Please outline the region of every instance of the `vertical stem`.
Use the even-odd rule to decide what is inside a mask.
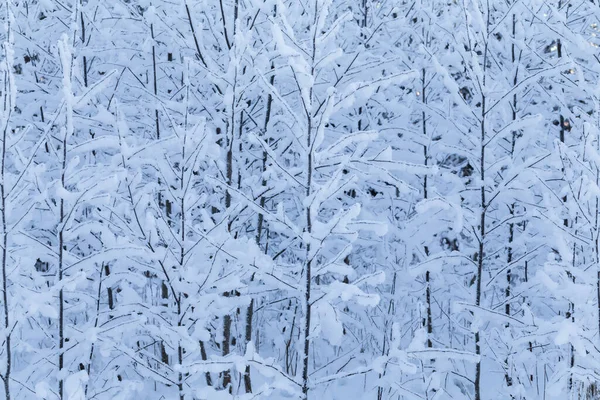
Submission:
[[[81,26],[81,37],[82,45],[85,46],[86,36],[84,17],[83,11],[80,12]],[[83,70],[84,86],[88,88],[88,73],[87,62],[87,58],[84,54],[83,59]]]
[[[367,0],[362,0],[363,16],[363,18],[361,22],[361,25],[363,28],[367,26],[368,10],[368,5]]]
[[[506,282],[505,297],[506,301],[505,308],[505,314],[510,317],[511,314],[511,306],[510,301],[511,291],[512,273],[511,268],[508,268],[506,274]],[[507,252],[507,264],[510,265],[513,259],[513,250],[512,245],[514,238],[514,223],[509,223],[509,232]],[[512,378],[510,372],[509,360],[507,356],[505,361],[506,367],[505,379],[507,386],[512,386]],[[513,96],[513,100],[511,105],[512,111],[512,122],[517,119],[517,96],[516,92]],[[514,156],[517,136],[517,132],[512,132],[511,151],[511,157]],[[516,14],[512,13],[512,35],[514,39],[516,36]],[[514,65],[517,61],[514,41],[511,45],[511,60]],[[513,79],[513,87],[516,87],[518,80],[518,65],[517,65]],[[512,217],[515,211],[515,205],[514,203],[509,206],[509,212]]]
[[[236,112],[235,103],[235,96],[237,88],[238,69],[236,65],[233,82],[233,92],[231,102],[230,128],[227,132],[227,144],[226,167],[226,177],[228,186],[232,186],[233,182],[233,151],[235,135],[235,116]],[[228,313],[224,318],[222,350],[222,355],[225,356],[230,353],[231,332],[232,318]],[[223,0],[220,0],[220,6],[223,22],[223,30],[228,49],[231,50],[234,42],[230,42],[227,32],[226,22],[223,5]],[[226,389],[229,385],[229,392],[232,393],[231,380],[231,375],[230,370],[223,371],[223,385]],[[236,28],[236,22],[238,11],[239,0],[235,0],[234,7],[234,17],[233,34],[235,40]],[[231,193],[226,189],[225,206],[228,210],[231,205]],[[243,118],[243,114],[240,119],[240,133],[242,129]],[[230,231],[233,220],[232,219],[227,226]],[[227,297],[230,294],[224,293]]]
[[[186,135],[182,148],[182,152],[180,184],[180,191],[181,195],[180,200],[181,215],[180,238],[181,246],[180,244],[179,266],[181,271],[183,270],[185,263],[185,240],[186,218],[185,187],[185,169],[186,171],[185,162],[185,144],[187,136]],[[182,320],[181,300],[182,298],[181,293],[177,293],[179,300],[177,304],[178,327],[181,327],[183,323]],[[183,374],[180,370],[178,374],[178,379],[179,399],[184,400],[183,385]],[[183,348],[180,341],[178,344],[178,362],[180,367],[182,367],[183,361]],[[185,128],[187,133],[187,122]]]
[[[511,281],[512,277],[510,268],[508,268],[506,276],[507,280],[506,284],[505,295],[506,302],[505,307],[505,314],[509,317],[511,314],[510,300],[511,292]],[[512,263],[513,255],[512,243],[514,239],[514,224],[510,222],[509,227],[509,232],[507,252],[507,264],[509,265]],[[507,386],[512,386],[512,380],[509,368],[509,361],[508,356],[505,361],[506,365],[505,379]],[[509,214],[514,215],[515,206],[513,203],[509,208]],[[513,142],[515,135],[513,132]],[[507,322],[506,327],[510,326]],[[512,394],[510,398],[513,398]]]
[[[169,292],[169,288],[164,280],[161,283],[161,295],[162,303],[166,308],[168,305]],[[169,356],[167,352],[166,353],[166,348],[163,340],[161,340],[159,345],[160,357],[162,363],[169,366]],[[171,282],[168,279],[167,277],[167,282]]]
[[[153,41],[152,48],[153,75],[153,84],[154,96],[157,97],[158,95],[157,74],[156,55],[154,29],[153,24],[150,25],[151,33],[151,37]],[[155,125],[156,139],[160,139],[159,113],[158,108],[155,108]]]
[[[59,400],[63,400],[63,384],[62,371],[64,367],[64,351],[65,337],[64,320],[65,320],[63,279],[64,277],[64,253],[66,249],[66,244],[64,238],[64,232],[66,228],[65,198],[61,196],[59,204],[60,208],[58,230],[58,284],[60,285],[59,294],[59,349],[58,360],[59,378],[58,387]],[[66,190],[66,172],[68,139],[74,134],[73,107],[73,95],[71,79],[71,68],[72,56],[67,40],[59,41],[59,50],[62,56],[68,62],[62,65],[63,73],[63,90],[65,101],[65,123],[64,134],[62,140],[62,153],[60,177],[62,188]]]
[[[185,133],[181,149],[180,173],[179,180],[180,185],[179,190],[180,195],[179,202],[181,216],[179,229],[180,251],[178,263],[179,263],[179,279],[181,282],[181,275],[185,266],[185,261],[186,247],[185,245],[186,237],[186,172],[189,168],[193,171],[194,167],[190,168],[186,166],[186,153],[188,129],[189,92],[190,88],[186,81],[186,104],[184,125]],[[177,304],[177,325],[180,330],[183,325],[182,306],[182,292],[174,293]],[[184,383],[184,375],[182,369],[178,373],[178,382],[179,400],[184,400],[185,396],[183,389]],[[179,340],[177,349],[178,359],[178,363],[181,369],[183,367],[183,358],[184,348]]]
[[[596,199],[595,210],[595,251],[597,270],[597,280],[596,284],[597,288],[597,300],[598,322],[598,333],[600,338],[600,250],[599,246],[600,226],[599,222],[600,222],[599,216],[600,210],[600,201],[597,195]],[[596,185],[598,186],[600,183],[600,167],[596,164]],[[597,150],[596,150],[600,152],[600,134],[596,139]]]
[[[113,290],[109,285],[107,288],[107,295],[109,310],[113,310],[114,308],[114,303]],[[107,264],[105,264],[104,267],[105,276],[108,277],[110,274],[110,266]],[[110,314],[109,313],[109,318],[113,318],[114,317]]]
[[[486,147],[485,143],[486,135],[486,97],[484,91],[481,94],[481,122],[480,126],[481,130],[480,137],[480,173],[481,185],[480,189],[481,193],[480,216],[480,231],[477,272],[476,281],[476,306],[481,306],[481,293],[483,268],[484,250],[485,238],[486,232],[485,228],[487,208],[485,186],[485,161]],[[481,389],[480,385],[481,379],[481,359],[476,363],[475,384],[475,400],[481,400]],[[485,42],[483,54],[482,79],[481,87],[485,89],[488,49],[487,41]],[[479,328],[475,333],[475,353],[481,357],[480,334]],[[489,37],[489,2],[488,5],[488,23],[487,25]]]
[[[8,271],[7,248],[8,240],[7,217],[6,202],[7,196],[5,183],[6,167],[6,156],[9,124],[15,104],[12,104],[15,90],[12,86],[12,80],[10,74],[12,74],[12,67],[7,47],[11,45],[13,40],[12,36],[11,15],[11,2],[8,0],[5,2],[6,12],[6,19],[7,37],[4,46],[6,69],[4,75],[4,103],[3,115],[4,123],[2,138],[2,144],[0,174],[0,195],[1,207],[0,214],[2,225],[2,293],[4,317],[5,342],[6,361],[5,370],[1,376],[4,384],[5,396],[6,400],[11,400],[10,384],[12,365],[12,352],[9,307],[8,300]]]
[[[427,341],[427,347],[432,348],[432,342],[431,337],[433,332],[432,321],[431,290],[430,270],[427,270],[425,275],[426,285],[426,305],[427,309],[426,326],[428,336]],[[421,81],[421,89],[422,103],[427,105],[426,92],[426,72],[425,68],[422,68]],[[427,123],[425,110],[422,113],[422,132],[424,137],[427,138]],[[423,178],[423,198],[428,199],[428,178],[426,174]],[[428,144],[423,144],[424,165],[427,166],[429,157],[428,152]],[[426,256],[429,256],[429,248],[425,245],[424,250]]]
[[[225,356],[230,353],[230,345],[231,327],[232,323],[231,316],[228,314],[224,316],[223,329],[222,351],[222,355]],[[223,388],[228,389],[231,394],[232,389],[230,385],[231,383],[231,377],[230,370],[228,369],[223,372]],[[225,292],[225,297],[229,297],[229,292]]]
[[[60,375],[64,365],[64,292],[62,287],[64,258],[64,226],[65,216],[64,201],[62,197],[60,200],[60,213],[59,248],[58,273],[59,283],[61,286],[59,293],[59,364],[58,366]],[[62,145],[63,149],[62,156],[62,163],[61,182],[63,187],[65,187],[65,179],[66,161],[67,153],[66,149],[67,141],[67,135],[65,130],[65,134]],[[59,379],[59,399],[63,400],[63,381],[62,376]]]
[[[6,362],[6,366],[2,378],[4,383],[5,395],[6,399],[10,400],[11,396],[10,391],[10,379],[12,363],[12,352],[8,301],[7,284],[8,267],[7,262],[7,247],[8,237],[6,207],[6,189],[5,185],[6,163],[6,143],[8,139],[9,120],[14,106],[11,100],[12,95],[11,80],[8,76],[11,66],[7,65],[7,71],[5,71],[5,83],[4,92],[5,96],[4,105],[4,112],[5,122],[3,130],[2,150],[1,155],[0,175],[1,180],[0,185],[1,207],[0,215],[2,223],[2,285],[3,297],[4,327],[6,334],[5,340]],[[5,60],[8,60],[7,48],[5,46]]]
[[[235,98],[237,79],[237,67],[236,69],[233,84],[233,95],[231,107],[231,121],[227,124],[231,126],[227,130],[227,143],[226,166],[226,178],[228,187],[233,185],[233,148],[235,136]],[[232,320],[231,316],[228,314],[223,317],[223,330],[222,355],[226,357],[230,352],[231,330]],[[232,388],[230,387],[231,381],[231,374],[229,368],[223,372],[223,387],[228,389],[231,394]],[[229,189],[227,189],[225,195],[225,206],[228,210],[231,205],[231,195]],[[230,220],[228,224],[228,230],[231,230],[231,225],[234,220]],[[231,294],[227,292],[223,295],[227,297]]]
[[[309,385],[308,387],[309,367],[310,343],[311,315],[311,291],[312,267],[311,246],[309,241],[306,246],[306,253],[307,257],[305,275],[305,292],[304,305],[305,309],[304,332],[303,360],[302,377],[302,391],[304,400],[308,400]],[[307,174],[306,195],[307,199],[311,194],[313,171],[313,153],[312,140],[313,116],[310,109],[306,109],[307,125]],[[312,45],[312,53],[311,76],[314,76],[315,70],[316,44],[317,32],[316,26],[319,11],[318,0],[314,1],[314,13]],[[310,238],[312,231],[312,219],[311,210],[312,206],[308,204],[305,209],[306,217],[306,231]],[[309,99],[313,99],[313,87],[311,86],[309,93]]]

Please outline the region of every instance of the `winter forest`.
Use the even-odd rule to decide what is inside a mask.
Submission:
[[[0,0],[0,398],[8,400],[225,400],[284,399],[317,400],[600,400],[600,1],[594,0]]]

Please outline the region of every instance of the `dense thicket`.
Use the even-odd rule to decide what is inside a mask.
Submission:
[[[0,395],[8,399],[284,399],[569,399],[600,399],[600,64],[600,5],[594,1],[364,0],[2,0],[0,74]]]

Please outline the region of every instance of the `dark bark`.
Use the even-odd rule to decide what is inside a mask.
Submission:
[[[7,253],[8,235],[6,201],[6,188],[5,184],[6,166],[6,144],[8,140],[8,122],[6,122],[3,131],[2,149],[0,170],[2,181],[0,184],[1,207],[0,214],[2,222],[2,280],[4,323],[4,327],[6,334],[5,340],[6,364],[2,377],[4,385],[6,399],[10,400],[11,396],[10,388],[10,384],[12,364],[12,351],[9,312],[8,295],[8,266]],[[13,106],[8,100],[8,106],[5,98],[5,111],[8,115],[7,121],[9,121]],[[5,71],[5,91],[7,88],[10,94],[10,82]]]
[[[482,281],[484,265],[486,228],[485,229],[487,208],[485,182],[486,129],[486,97],[484,93],[481,94],[481,112],[480,135],[480,173],[481,185],[480,190],[481,194],[479,226],[479,239],[478,259],[476,281],[476,296],[475,300],[476,306],[481,306],[482,285]],[[481,360],[476,363],[475,379],[474,381],[475,389],[475,400],[481,400]],[[482,86],[485,89],[487,59],[488,57],[488,48],[486,42],[483,52],[483,65],[482,69],[483,73]],[[481,357],[480,333],[479,329],[475,334],[475,353]],[[488,30],[489,28],[489,19],[488,21]]]

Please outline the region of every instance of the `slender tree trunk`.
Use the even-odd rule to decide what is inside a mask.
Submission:
[[[155,39],[154,28],[153,24],[150,24],[151,35],[152,41],[152,52],[153,74],[153,90],[155,98],[159,97],[158,96],[158,80],[157,75],[156,52],[156,46]],[[158,108],[155,108],[155,126],[156,140],[160,139],[159,113]]]
[[[82,45],[85,46],[86,38],[86,33],[85,26],[84,15],[83,11],[80,12],[81,26],[81,37]],[[83,70],[84,86],[88,88],[88,71],[87,58],[84,54],[83,59]]]
[[[2,225],[2,281],[3,301],[5,340],[6,365],[2,377],[4,385],[6,399],[10,400],[11,396],[10,389],[10,385],[12,362],[12,351],[9,312],[8,295],[8,267],[7,252],[8,236],[6,206],[6,196],[7,196],[5,183],[6,167],[6,145],[8,138],[9,120],[14,106],[10,100],[13,89],[11,86],[10,72],[5,71],[4,76],[4,115],[6,119],[3,129],[0,175],[1,180],[0,185],[1,207],[0,214]],[[5,60],[8,60],[8,55],[5,53]],[[9,65],[7,69],[12,68]]]
[[[505,307],[505,314],[510,317],[511,313],[511,305],[510,301],[511,291],[511,286],[513,277],[511,268],[509,267],[506,272]],[[507,265],[511,264],[513,260],[513,250],[512,245],[514,238],[514,223],[510,223],[509,228],[507,252]],[[512,380],[508,356],[505,361],[506,367],[505,379],[507,386],[512,386]],[[512,122],[516,121],[517,117],[517,107],[518,105],[516,92],[513,96],[513,100],[511,105],[512,109]],[[513,157],[515,149],[517,136],[517,132],[512,132],[511,149],[511,157]],[[514,41],[511,45],[511,60],[513,65],[518,61],[516,55]],[[512,37],[516,38],[516,14],[512,13]],[[513,79],[513,87],[516,87],[518,83],[518,69],[517,67]],[[509,214],[514,217],[515,209],[515,205],[514,203],[509,206]]]
[[[8,0],[5,2],[6,14],[6,26],[7,34],[6,43],[4,47],[4,61],[6,65],[6,69],[4,73],[4,86],[3,90],[4,100],[3,116],[5,119],[2,134],[2,144],[0,174],[0,187],[1,205],[0,216],[2,224],[2,292],[4,319],[5,340],[4,341],[6,357],[5,369],[1,376],[4,384],[5,396],[6,400],[11,400],[11,395],[10,385],[12,366],[12,351],[10,319],[8,297],[8,256],[7,252],[8,238],[8,228],[6,204],[7,197],[6,184],[6,159],[7,145],[9,130],[9,123],[15,106],[12,102],[12,94],[15,90],[11,74],[13,74],[13,67],[9,61],[10,59],[7,46],[12,44],[13,38],[12,34],[11,9],[11,2]]]
[[[306,262],[304,280],[304,344],[302,354],[302,394],[304,400],[308,400],[308,395],[309,387],[308,383],[310,354],[310,340],[312,300],[311,296],[312,284],[312,269],[311,246],[309,241],[306,245]],[[312,133],[313,125],[313,117],[312,110],[305,109],[306,119],[306,198],[310,197],[312,193],[312,183],[314,170],[313,161],[313,137]],[[318,33],[316,28],[319,11],[319,1],[315,0],[314,5],[313,35],[312,40],[311,68],[310,72],[311,76],[315,76],[315,60],[317,53],[317,37]],[[305,209],[306,217],[306,231],[310,239],[312,234],[312,224],[311,205],[307,204]],[[308,96],[313,101],[313,87],[311,86]]]
[[[600,234],[600,221],[599,217],[600,211],[600,199],[596,196],[595,213],[595,239],[594,237],[595,250],[597,277],[596,287],[597,291],[597,300],[598,322],[598,334],[600,339],[600,250],[599,246]],[[600,185],[600,167],[596,165],[596,186]],[[596,139],[597,146],[597,150],[600,154],[600,135]]]
[[[230,315],[226,314],[223,318],[223,326],[222,355],[227,356],[230,352],[231,330],[232,320]],[[232,115],[232,133],[229,137],[228,149],[226,159],[226,177],[228,186],[231,186],[232,182],[233,165],[233,127],[234,119]],[[223,372],[223,387],[228,389],[231,393],[232,389],[230,386],[231,382],[231,374],[229,368]],[[229,209],[231,205],[231,195],[228,189],[226,192],[225,205],[226,209]],[[232,293],[226,292],[223,295],[228,298]],[[228,224],[230,230],[232,220]]]
[[[187,216],[186,211],[186,184],[189,180],[186,175],[186,171],[193,171],[193,168],[186,167],[186,148],[188,124],[189,94],[189,84],[186,84],[186,108],[184,126],[186,131],[186,135],[183,140],[181,151],[179,185],[180,198],[179,196],[180,217],[179,236],[180,246],[180,250],[178,262],[179,271],[183,271],[185,264],[185,257],[187,250],[185,243],[186,243]],[[184,325],[183,321],[182,298],[187,297],[186,293],[172,291],[177,305],[177,325],[180,330]],[[179,400],[185,400],[184,385],[184,378],[189,373],[184,373],[180,370],[178,373],[178,384]],[[179,340],[177,348],[178,365],[183,369],[183,364],[184,348]],[[201,350],[203,359],[207,358],[201,341]],[[210,375],[207,374],[207,383],[210,382]],[[181,280],[181,274],[179,274],[179,280]]]
[[[430,272],[428,269],[425,274],[426,288],[426,328],[428,336],[427,341],[427,347],[432,349],[432,342],[431,337],[433,332],[432,319],[431,290],[431,285]],[[425,106],[427,104],[426,93],[426,72],[425,68],[422,68],[421,81],[421,94],[422,102]],[[428,199],[428,178],[426,173],[423,178],[423,198]],[[427,138],[427,123],[425,110],[422,113],[422,132],[424,137]],[[426,143],[423,147],[424,165],[428,167],[428,161],[429,157],[428,152],[428,146]],[[424,250],[425,255],[429,256],[429,247],[425,245]]]
[[[153,87],[153,91],[155,98],[155,102],[158,95],[158,83],[156,59],[156,45],[154,29],[154,25],[150,23],[150,30],[152,42],[152,61],[153,75],[152,79]],[[167,365],[169,364],[169,358],[162,340],[159,345],[160,356],[161,362]],[[158,108],[155,108],[155,131],[156,139],[160,140],[160,130],[159,113]],[[168,289],[164,281],[161,284],[161,299],[168,299]],[[158,189],[158,202],[159,208],[163,206],[162,190]],[[161,185],[161,180],[159,177],[157,181],[159,188]]]
[[[475,302],[478,307],[481,305],[483,268],[484,268],[485,243],[486,229],[485,230],[487,208],[485,184],[485,166],[486,144],[486,96],[484,92],[481,94],[480,155],[480,173],[481,185],[480,189],[481,195],[479,229],[479,241],[478,260],[476,282],[476,297]],[[481,358],[476,364],[475,381],[474,379],[475,391],[475,400],[481,400]],[[485,88],[486,80],[486,69],[488,53],[487,41],[483,51],[483,64],[482,71],[483,75],[482,82],[482,88]],[[475,353],[481,357],[480,332],[478,328],[475,334]],[[488,22],[488,31],[489,29],[489,20]]]
[[[364,29],[367,25],[368,17],[368,4],[367,0],[362,0],[363,18],[361,21],[361,25]]]
[[[233,185],[233,151],[235,139],[235,119],[236,115],[235,100],[234,98],[231,103],[230,118],[227,129],[227,139],[226,143],[227,147],[226,160],[226,179],[228,187]],[[223,330],[222,355],[227,356],[230,352],[231,332],[232,320],[231,315],[228,314],[223,317]],[[230,393],[232,392],[231,381],[231,371],[228,369],[223,372],[223,387],[228,389]],[[222,14],[224,34],[228,48],[231,49],[231,45],[228,38],[225,17],[222,0],[220,4]],[[225,197],[225,208],[228,209],[231,207],[231,194],[229,190],[226,190]],[[238,70],[236,66],[232,89],[235,97],[237,86]],[[233,220],[230,220],[228,225],[230,231]],[[223,293],[227,297],[233,293]]]
[[[309,241],[306,247],[306,254],[305,279],[304,308],[305,312],[304,319],[304,336],[302,374],[302,391],[304,400],[308,400],[309,396],[309,386],[308,382],[309,376],[310,341],[312,298],[311,300],[312,278],[312,269],[311,246]],[[313,164],[312,134],[313,124],[313,116],[310,110],[305,110],[307,119],[307,163],[306,198],[310,197],[312,192]],[[306,220],[306,231],[309,238],[312,233],[312,226],[311,205],[309,204],[305,208]],[[318,33],[315,28],[312,38],[312,51],[311,76],[314,76],[315,70],[316,44],[316,37]],[[318,0],[314,1],[314,18],[313,25],[316,27],[319,10],[318,4]],[[309,93],[309,98],[313,99],[313,88],[311,87]]]
[[[185,259],[186,221],[185,185],[185,173],[186,169],[185,164],[186,154],[185,143],[182,150],[180,185],[180,191],[181,195],[180,202],[181,217],[180,234],[180,245],[179,264],[180,272],[185,267]],[[182,297],[181,293],[177,293],[177,325],[180,329],[183,325],[181,303]],[[178,377],[179,400],[184,400],[185,397],[183,389],[184,381],[184,374],[179,370]],[[178,343],[178,363],[181,368],[183,365],[183,348],[180,341]],[[187,129],[187,120],[184,128]]]
[[[505,306],[505,314],[510,317],[511,313],[510,301],[511,291],[511,283],[512,277],[510,268],[508,268],[506,273],[507,283],[506,281],[505,298],[506,303]],[[513,252],[512,245],[514,238],[514,224],[510,222],[509,226],[509,230],[507,252],[507,264],[510,265],[513,259]],[[510,371],[509,358],[508,360],[508,356],[505,361],[506,365],[505,379],[507,386],[512,386],[512,379]],[[514,215],[515,206],[513,203],[509,208],[509,214]],[[510,326],[507,322],[506,327]],[[512,394],[510,398],[513,398]]]
[[[107,298],[108,302],[109,310],[113,310],[114,308],[114,303],[113,290],[109,285],[106,290],[107,290]],[[110,267],[108,264],[104,264],[104,272],[107,278],[110,274]],[[109,314],[109,319],[113,318],[113,314]]]
[[[64,259],[65,259],[66,244],[64,238],[64,232],[66,228],[67,217],[64,198],[62,195],[59,202],[58,247],[58,264],[57,266],[59,290],[59,333],[58,366],[59,379],[58,384],[58,392],[59,400],[62,400],[64,395],[64,382],[63,377],[65,342],[65,304],[63,284],[65,265]],[[63,73],[63,89],[65,100],[65,126],[61,146],[62,153],[60,176],[62,188],[66,189],[66,172],[68,148],[69,139],[74,135],[74,130],[73,91],[71,85],[71,66],[72,56],[69,45],[66,40],[59,42],[59,51],[67,61],[66,65],[62,65]]]
[[[305,295],[304,304],[305,308],[304,331],[303,363],[302,378],[302,390],[305,400],[308,400],[308,387],[310,340],[311,318],[311,300],[312,260],[310,256],[311,247],[309,242],[306,247],[306,252],[307,258],[305,274]],[[311,146],[311,139],[312,121],[309,117],[308,130],[308,155],[307,157],[308,169],[306,197],[310,196],[311,192],[313,165]],[[310,205],[306,207],[306,230],[309,235],[312,233],[312,221]]]
[[[64,252],[65,248],[64,237],[65,207],[64,201],[61,197],[60,202],[60,210],[58,240],[59,249],[58,266],[58,276],[59,284],[61,287],[59,291],[59,360],[58,364],[59,374],[61,374],[64,367],[64,345],[65,341],[64,332],[64,291],[62,287],[64,270]],[[62,163],[61,182],[63,189],[65,186],[66,158],[67,156],[67,134],[65,130],[65,135],[63,139],[62,148]],[[59,399],[63,400],[63,380],[62,375],[59,379]],[[67,119],[72,118],[68,115],[71,112],[67,111]]]
[[[163,279],[161,283],[161,293],[162,305],[166,307],[168,306],[169,292],[169,288]],[[160,357],[161,362],[166,365],[169,365],[169,356],[166,350],[166,348],[163,340],[161,340],[159,345]]]
[[[311,286],[312,261],[310,258],[310,252],[311,248],[310,243],[307,246],[307,259],[305,275],[305,295],[304,304],[305,308],[304,329],[303,363],[302,378],[302,391],[304,400],[308,400],[308,393],[309,389],[308,385],[309,367],[310,343],[311,315]],[[307,196],[310,196],[310,189],[312,178],[312,158],[309,150],[309,172],[307,182]],[[306,211],[307,231],[310,234],[312,230],[312,222],[310,212],[310,206],[308,206]]]

